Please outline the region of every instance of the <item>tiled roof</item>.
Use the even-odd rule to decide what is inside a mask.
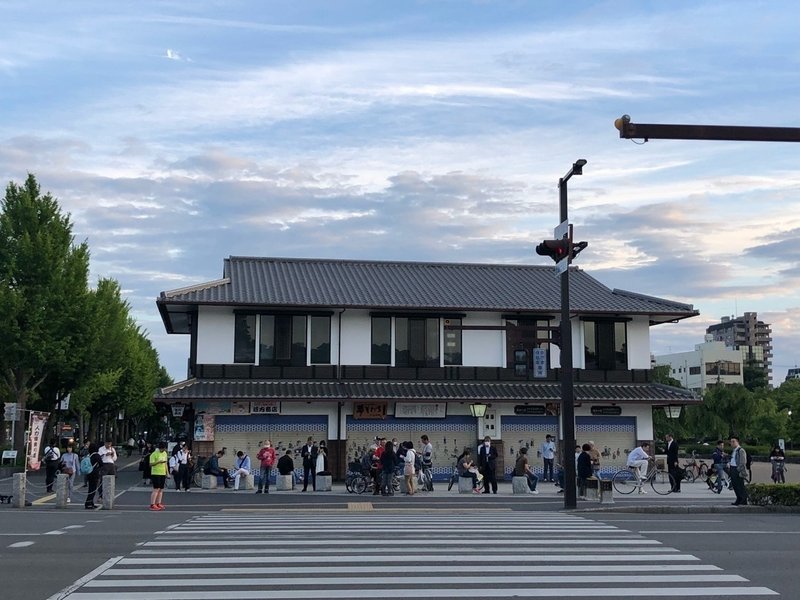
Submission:
[[[399,309],[403,310],[424,309],[463,311],[540,311],[557,313],[560,309],[560,285],[552,266],[406,262],[240,257],[231,257],[225,260],[223,279],[173,291],[162,292],[158,300],[159,305],[215,304],[245,306]],[[699,314],[691,305],[609,288],[578,268],[571,268],[570,273],[570,310],[583,313],[607,312],[633,314],[666,315],[683,318]]]
[[[561,398],[560,384],[552,382],[482,382],[340,381],[226,380],[209,380],[191,379],[160,390],[155,397],[156,401],[174,402],[204,400],[280,400],[319,401],[376,400],[520,402],[559,402]],[[650,402],[656,404],[681,404],[699,402],[698,398],[687,390],[653,383],[574,383],[575,402]]]

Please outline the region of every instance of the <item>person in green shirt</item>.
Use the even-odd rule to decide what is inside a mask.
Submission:
[[[149,457],[149,461],[151,472],[151,478],[153,490],[151,496],[150,510],[157,511],[165,510],[162,501],[163,491],[166,479],[167,473],[168,454],[166,450],[167,446],[165,442],[159,442],[157,450],[153,451]]]

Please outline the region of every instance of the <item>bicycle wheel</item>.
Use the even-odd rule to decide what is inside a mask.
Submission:
[[[624,494],[630,494],[639,487],[633,472],[625,468],[624,470],[620,470],[615,473],[612,479],[612,486],[617,493]]]
[[[448,484],[448,491],[450,491],[456,483],[458,475],[455,471],[451,474]]]
[[[675,480],[673,476],[666,471],[656,471],[653,475],[650,481],[652,489],[659,495],[668,495],[675,489]]]
[[[704,464],[701,464],[699,470],[699,478],[701,481],[705,481],[708,477],[709,473],[708,470],[708,466]]]
[[[432,491],[433,488],[432,483],[432,479],[431,472],[426,469],[422,471],[422,476],[423,482],[422,489],[425,491]]]
[[[367,482],[364,476],[356,476],[351,484],[351,487],[356,494],[362,494],[367,488]]]
[[[696,478],[696,474],[693,467],[685,467],[684,472],[683,479],[688,483],[694,483]]]
[[[348,475],[345,480],[345,486],[348,493],[353,493],[354,491],[352,487],[353,476],[349,475]]]
[[[197,469],[192,475],[191,481],[194,487],[202,488],[202,484],[203,474],[202,470]]]

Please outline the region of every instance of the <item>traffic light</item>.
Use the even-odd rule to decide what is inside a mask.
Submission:
[[[554,240],[545,240],[536,247],[536,253],[543,256],[548,256],[553,259],[556,263],[567,257],[568,252],[570,245],[569,239],[565,238],[564,239]]]
[[[571,254],[570,261],[574,260],[580,252],[588,246],[588,242],[584,241],[579,242],[572,244],[572,250]]]

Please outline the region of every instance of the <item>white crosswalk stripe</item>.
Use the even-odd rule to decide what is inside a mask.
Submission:
[[[155,538],[88,580],[66,597],[70,600],[199,600],[223,598],[277,600],[281,599],[442,598],[686,598],[773,597],[779,595],[767,588],[753,585],[746,579],[638,534],[577,515],[538,513],[482,512],[478,523],[474,514],[441,513],[423,516],[379,511],[360,513],[213,514],[197,517],[158,533]]]

